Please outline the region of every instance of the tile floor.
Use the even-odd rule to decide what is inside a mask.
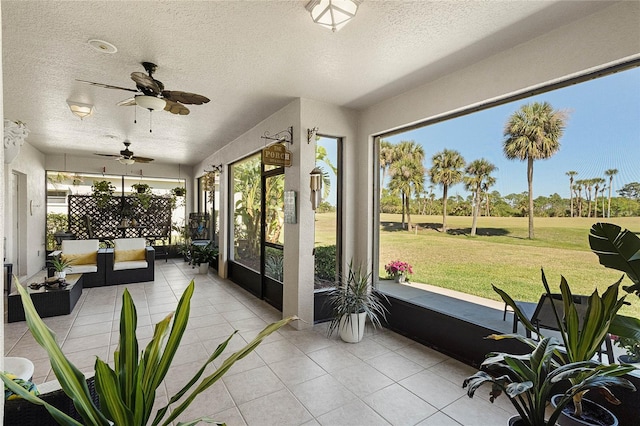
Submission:
[[[342,343],[338,337],[326,338],[326,324],[320,324],[309,330],[299,331],[286,327],[266,339],[254,352],[234,365],[224,378],[198,397],[180,419],[185,420],[206,415],[231,425],[501,425],[515,412],[507,399],[492,404],[488,400],[488,388],[470,400],[461,386],[463,379],[476,371],[470,367],[390,331],[368,329],[364,340],[357,344]],[[266,325],[281,318],[280,312],[231,283],[214,275],[198,275],[182,260],[156,261],[156,280],[152,282],[90,289],[86,289],[71,315],[49,318],[45,321],[56,333],[66,355],[81,371],[92,372],[96,356],[111,362],[118,338],[119,306],[124,287],[128,288],[136,303],[138,315],[138,336],[143,346],[153,333],[152,325],[174,309],[183,290],[193,278],[196,284],[190,321],[178,353],[163,385],[158,391],[157,404],[167,403],[167,396],[177,392],[222,340],[238,329],[227,351],[241,347]],[[38,384],[55,379],[45,353],[31,337],[24,322],[5,324],[5,351],[7,356],[24,356],[35,363],[34,381]]]

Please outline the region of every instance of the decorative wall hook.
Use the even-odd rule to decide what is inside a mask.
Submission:
[[[318,126],[313,128],[307,129],[308,144],[310,144],[311,141],[316,135],[319,130]]]
[[[293,144],[293,125],[287,129],[279,132],[273,135],[271,135],[267,130],[261,138],[271,141],[275,141],[277,143],[286,143]]]

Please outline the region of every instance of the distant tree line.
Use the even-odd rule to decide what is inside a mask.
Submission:
[[[548,102],[525,104],[511,115],[504,126],[503,153],[507,159],[527,162],[528,191],[503,196],[497,191],[489,191],[497,179],[491,175],[498,168],[483,157],[467,163],[459,151],[445,149],[432,156],[430,169],[424,166],[424,151],[421,145],[411,140],[393,144],[384,140],[380,141],[379,160],[381,175],[381,191],[380,210],[384,213],[402,213],[402,225],[412,230],[411,214],[433,215],[442,214],[442,232],[447,230],[446,215],[463,216],[472,216],[471,235],[475,235],[477,216],[517,216],[529,218],[529,238],[534,239],[533,217],[591,217],[640,216],[640,182],[630,182],[617,191],[618,197],[612,197],[613,179],[619,170],[613,169],[606,170],[603,177],[576,180],[577,172],[569,171],[570,196],[568,200],[557,194],[533,197],[533,166],[535,160],[551,158],[560,148],[560,141],[569,114],[565,111],[554,110]],[[449,196],[450,187],[461,182],[470,195],[465,198],[459,195]],[[442,197],[436,197],[434,190],[437,184],[442,188]]]

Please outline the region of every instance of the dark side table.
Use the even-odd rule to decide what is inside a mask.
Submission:
[[[45,287],[35,290],[28,287],[27,288],[37,312],[42,318],[70,314],[73,310],[82,293],[83,284],[82,279],[82,274],[67,274],[66,279],[67,285],[64,289],[48,290]],[[20,294],[16,291],[8,295],[8,322],[25,321],[25,315]]]

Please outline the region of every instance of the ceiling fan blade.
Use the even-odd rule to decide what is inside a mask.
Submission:
[[[154,159],[152,158],[142,157],[134,156],[132,157],[131,157],[135,162],[140,163],[148,163],[154,161]]]
[[[173,114],[184,115],[188,115],[190,112],[190,110],[180,103],[165,99],[166,103],[165,110],[170,112]]]
[[[162,96],[166,99],[184,104],[191,104],[200,105],[205,103],[209,103],[210,99],[204,96],[192,93],[180,91],[162,91]]]
[[[116,104],[118,106],[135,106],[136,104],[135,98],[133,97],[121,101]]]
[[[156,80],[148,75],[141,72],[131,72],[131,78],[144,93],[146,89],[156,95],[160,93],[162,89]]]
[[[118,159],[116,158],[120,158],[120,155],[109,154],[95,153],[94,154],[94,155],[108,157]]]
[[[138,90],[116,86],[99,83],[82,80],[76,79],[76,81],[104,88],[111,89],[116,89],[129,91],[134,92],[139,92]]]

